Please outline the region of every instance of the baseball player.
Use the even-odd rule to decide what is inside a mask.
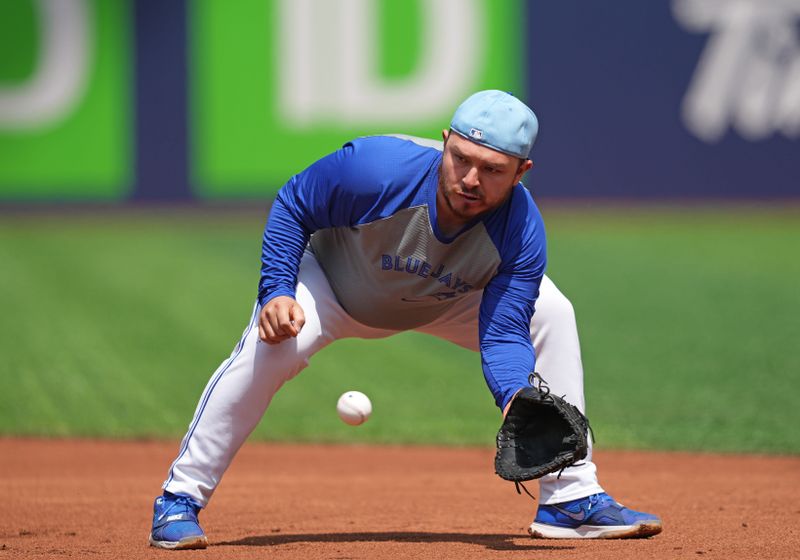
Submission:
[[[556,393],[584,411],[583,377],[576,323],[571,304],[544,274],[546,261],[545,232],[538,208],[520,180],[532,166],[529,154],[538,132],[538,121],[529,107],[508,93],[489,89],[470,96],[457,109],[439,144],[406,137],[377,136],[355,139],[291,178],[280,190],[270,212],[263,237],[262,266],[257,299],[249,322],[233,351],[210,378],[155,505],[149,544],[166,549],[204,548],[208,541],[198,522],[198,512],[205,507],[241,445],[260,420],[277,389],[306,366],[311,356],[333,341],[344,337],[383,338],[407,329],[431,334],[480,353],[484,377],[500,411],[505,410],[535,368]],[[598,538],[648,536],[662,531],[660,518],[628,509],[610,498],[599,484],[591,453],[584,462],[540,479],[540,505],[528,532],[541,538]]]

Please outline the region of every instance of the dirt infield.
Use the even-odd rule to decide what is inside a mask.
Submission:
[[[248,443],[234,462],[210,507],[200,516],[212,544],[206,551],[161,551],[146,546],[153,500],[178,443],[149,442],[137,443],[0,439],[0,558],[163,558],[246,559],[250,558],[367,559],[503,559],[750,558],[800,558],[800,458],[617,452],[598,452],[595,456],[605,488],[623,503],[662,515],[666,530],[659,536],[638,541],[534,541],[525,534],[536,504],[492,474],[492,450],[401,447],[294,446]]]

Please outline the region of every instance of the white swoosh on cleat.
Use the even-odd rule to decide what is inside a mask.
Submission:
[[[561,508],[557,506],[551,506],[561,513],[576,521],[584,521],[587,517],[587,511],[581,508],[580,513],[571,512],[571,511]]]

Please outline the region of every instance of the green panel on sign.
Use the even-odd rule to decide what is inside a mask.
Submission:
[[[21,69],[32,56],[36,65],[45,56],[54,57],[56,68],[72,70],[49,77],[57,86],[51,89],[50,101],[38,101],[34,85],[18,70],[13,80],[3,79],[0,85],[7,92],[17,92],[26,87],[34,90],[18,98],[17,104],[2,106],[7,100],[0,99],[0,199],[32,200],[41,199],[84,199],[103,200],[124,198],[130,187],[132,172],[132,156],[130,84],[130,3],[126,0],[92,0],[81,3],[63,3],[58,10],[46,9],[46,4],[30,3],[27,8],[34,7],[28,12],[16,2],[0,4],[0,22],[9,14],[22,22],[24,13],[33,14],[32,25],[21,26],[14,35],[0,35],[0,52],[7,53]],[[42,46],[48,43],[48,27],[59,26],[59,37],[66,38],[68,48],[53,48],[47,53]],[[63,10],[77,10],[65,19]]]
[[[380,0],[377,4],[379,18],[378,31],[377,35],[380,39],[378,46],[380,58],[378,72],[386,78],[402,77],[411,74],[419,61],[421,45],[420,26],[423,21],[420,9],[420,0]]]
[[[27,79],[33,74],[35,61],[38,55],[38,44],[35,26],[35,17],[33,0],[5,0],[0,6],[0,50],[3,54],[0,58],[0,87]]]
[[[475,90],[493,88],[511,91],[524,98],[521,54],[523,10],[520,0],[503,1],[501,11],[494,0],[478,0],[458,4],[459,10],[446,9],[448,2],[380,0],[374,2],[340,4],[323,0],[242,0],[236,3],[196,0],[189,3],[190,55],[191,174],[194,191],[206,198],[271,196],[292,175],[356,136],[385,133],[400,133],[439,138],[458,103]]]

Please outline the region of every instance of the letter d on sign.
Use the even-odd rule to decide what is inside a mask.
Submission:
[[[0,129],[30,129],[49,124],[69,114],[83,94],[88,76],[88,64],[91,45],[87,44],[91,36],[89,15],[85,0],[40,0],[33,5],[38,16],[39,32],[39,52],[37,64],[32,76],[21,84],[0,87]]]
[[[284,117],[294,126],[309,126],[316,121],[356,124],[368,124],[381,119],[417,124],[451,111],[475,83],[474,68],[482,61],[481,42],[474,39],[480,35],[481,5],[477,0],[420,0],[424,23],[421,30],[421,59],[415,73],[402,80],[387,81],[376,74],[378,48],[376,2],[369,0],[279,0],[280,37],[279,101]]]

